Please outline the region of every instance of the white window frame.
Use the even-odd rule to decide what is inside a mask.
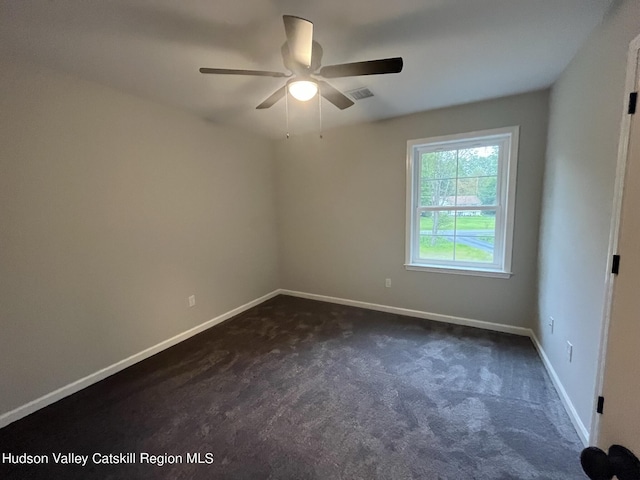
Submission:
[[[507,127],[428,138],[409,140],[407,144],[406,189],[406,225],[405,268],[411,270],[505,278],[509,278],[512,274],[511,270],[515,205],[519,126]],[[446,148],[466,148],[474,146],[492,145],[501,144],[498,166],[498,179],[496,205],[485,209],[496,210],[496,232],[493,264],[456,261],[419,259],[419,212],[430,207],[419,207],[419,184],[420,178],[419,165],[419,153]],[[456,207],[456,210],[476,210],[480,207]]]

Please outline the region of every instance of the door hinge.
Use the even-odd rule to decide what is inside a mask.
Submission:
[[[636,113],[636,109],[637,103],[638,92],[631,92],[629,96],[628,113],[628,114],[632,115]]]
[[[598,414],[603,414],[604,398],[603,396],[599,396],[598,399],[597,405],[597,409],[596,410]]]
[[[611,273],[616,275],[619,273],[620,261],[620,255],[613,255],[612,268]]]

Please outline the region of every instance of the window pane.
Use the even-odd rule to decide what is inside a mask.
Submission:
[[[420,177],[426,180],[448,178],[455,178],[457,173],[457,150],[450,150],[446,151],[440,151],[424,153],[421,154]]]
[[[458,179],[457,184],[457,195],[452,197],[455,201],[451,201],[451,205],[468,207],[477,206],[488,206],[496,204],[497,194],[497,177],[466,177]]]
[[[419,256],[421,260],[454,260],[454,249],[453,236],[427,235],[420,234]]]
[[[495,236],[495,211],[481,211],[477,214],[469,215],[470,211],[456,211],[456,234],[470,236],[474,235],[481,236]],[[474,213],[475,211],[470,212]]]
[[[421,212],[419,216],[420,222],[420,235],[440,235],[444,234],[448,235],[453,234],[455,217],[453,212],[445,211],[428,211],[424,212]]]
[[[494,259],[495,231],[495,211],[456,211],[456,217],[455,260],[460,261],[484,262],[493,263]]]
[[[499,148],[498,144],[491,146],[487,146],[462,149],[458,151],[459,160],[458,161],[458,177],[485,176],[497,176],[498,172]]]
[[[455,200],[456,179],[449,179],[431,180],[421,179],[420,186],[420,206],[442,206],[453,205]]]
[[[494,259],[494,241],[495,237],[492,236],[471,234],[456,235],[455,240],[455,261],[493,263]]]
[[[498,179],[496,175],[492,177],[484,177],[478,179],[478,192],[477,194],[483,205],[497,205],[497,191]]]

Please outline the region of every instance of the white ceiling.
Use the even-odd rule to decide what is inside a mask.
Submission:
[[[298,15],[314,22],[314,38],[324,49],[323,65],[399,56],[404,58],[404,72],[392,75],[356,77],[331,80],[332,85],[344,91],[366,86],[375,94],[342,112],[323,100],[322,113],[324,129],[544,88],[552,84],[605,13],[612,0],[200,0],[0,0],[0,48],[12,55],[162,103],[185,109],[211,121],[233,125],[273,137],[285,135],[285,110],[283,100],[267,111],[254,108],[284,83],[285,79],[199,74],[198,67],[283,70],[280,48],[285,39],[282,14]],[[305,104],[289,101],[291,133],[318,130],[318,101]]]

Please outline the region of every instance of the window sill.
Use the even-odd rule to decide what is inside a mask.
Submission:
[[[423,271],[437,273],[457,274],[458,275],[477,276],[499,278],[509,279],[514,273],[499,270],[481,269],[477,268],[459,267],[459,268],[448,266],[447,267],[416,264],[405,264],[405,269],[413,271]]]

